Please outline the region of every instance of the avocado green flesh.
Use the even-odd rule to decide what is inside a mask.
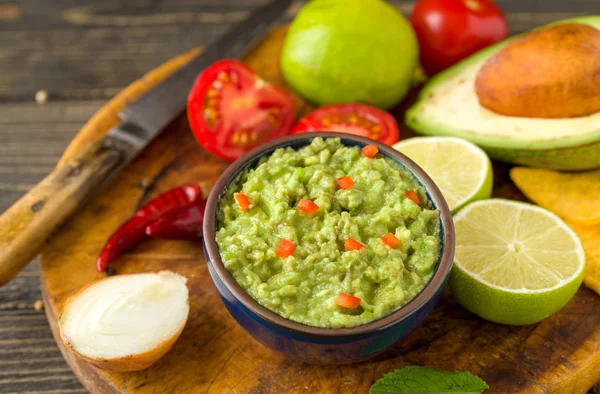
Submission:
[[[339,139],[314,138],[311,144],[296,150],[289,148],[276,150],[271,156],[262,158],[256,168],[245,171],[229,188],[221,200],[218,212],[218,229],[216,239],[224,265],[243,289],[263,306],[284,317],[303,324],[322,327],[349,327],[363,324],[387,315],[409,302],[423,289],[430,278],[438,261],[440,248],[439,211],[427,208],[430,204],[423,190],[410,173],[393,161],[382,157],[366,158],[358,147],[345,147]],[[346,309],[335,304],[340,291],[361,298],[361,305],[355,309]],[[295,247],[293,256],[281,258],[275,252],[282,238],[292,241]],[[242,212],[237,207],[233,193],[244,191],[251,201],[251,208]],[[298,202],[301,198],[313,201],[321,208],[314,214],[305,214],[298,209]],[[389,232],[393,233],[401,242],[394,248],[387,247],[380,238]],[[347,251],[343,245],[349,237],[364,244],[363,250]],[[345,190],[340,189],[335,179],[350,175],[355,186]],[[421,202],[420,207],[404,195],[408,190],[416,190]]]
[[[474,81],[480,68],[488,58],[512,40],[511,38],[475,54],[432,78],[421,92],[417,101],[406,113],[406,122],[410,127],[423,134],[457,136],[480,145],[492,158],[510,162],[559,169],[581,170],[600,166],[600,113],[575,118],[561,119],[550,119],[511,117],[498,114],[483,107],[479,104],[474,88]],[[590,16],[559,21],[553,24],[572,23],[583,23],[600,29],[600,16]]]

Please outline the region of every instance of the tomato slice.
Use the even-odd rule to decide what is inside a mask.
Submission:
[[[364,104],[340,104],[338,105],[325,106],[317,109],[301,119],[293,128],[292,134],[307,132],[324,131],[343,132],[370,138],[391,145],[399,140],[399,133],[398,126],[392,115],[380,109]]]
[[[188,97],[188,119],[194,135],[200,144],[210,152],[227,160],[233,161],[251,149],[266,141],[289,134],[295,117],[293,101],[287,92],[259,78],[253,71],[240,61],[234,60],[221,60],[206,68],[198,77]]]

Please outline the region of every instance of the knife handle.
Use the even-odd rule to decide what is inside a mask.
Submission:
[[[110,175],[123,161],[123,153],[118,149],[101,140],[92,143],[78,155],[53,171],[0,216],[0,286],[6,284],[38,254],[48,238],[66,218],[75,211],[93,188],[107,179]]]

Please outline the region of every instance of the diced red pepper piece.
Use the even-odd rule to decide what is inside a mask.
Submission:
[[[420,200],[418,196],[415,191],[416,190],[408,190],[410,191],[406,192],[406,197],[413,201],[414,202],[418,205],[420,205]]]
[[[345,242],[345,246],[346,250],[350,251],[355,250],[360,250],[364,248],[364,245],[357,241],[352,238],[349,237]]]
[[[250,207],[251,203],[249,197],[242,192],[240,192],[234,194],[234,198],[237,204],[240,211],[245,211]]]
[[[294,243],[288,239],[282,238],[276,249],[276,253],[279,257],[284,258],[286,258],[293,255],[294,253]]]
[[[385,244],[391,248],[395,248],[398,244],[399,242],[399,239],[392,233],[390,232],[385,235],[381,237],[381,239]]]
[[[338,178],[336,181],[340,187],[340,188],[344,189],[348,189],[354,186],[354,182],[351,177],[347,176],[343,176],[345,177]]]
[[[312,201],[308,200],[300,200],[298,203],[298,208],[303,212],[310,215],[318,211],[319,207],[317,204]]]
[[[357,297],[350,295],[346,293],[340,292],[336,301],[336,304],[339,306],[350,309],[354,309],[358,307],[360,305],[361,299]]]
[[[369,144],[362,148],[362,151],[365,156],[371,158],[375,156],[379,151],[379,150],[375,145]]]

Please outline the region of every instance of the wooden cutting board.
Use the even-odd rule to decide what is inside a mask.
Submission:
[[[154,271],[168,269],[189,277],[191,308],[189,320],[180,338],[168,354],[151,368],[136,373],[115,373],[102,371],[78,359],[57,342],[67,361],[86,388],[95,393],[173,393],[196,392],[221,393],[366,393],[375,380],[394,369],[409,365],[419,365],[448,370],[468,370],[487,381],[493,393],[585,393],[600,377],[600,297],[583,286],[563,310],[539,324],[522,327],[504,326],[483,321],[458,305],[448,290],[430,316],[417,331],[391,351],[365,363],[341,366],[313,366],[290,360],[256,342],[230,316],[221,302],[209,277],[200,243],[150,240],[123,256],[115,266],[119,274]],[[67,222],[49,242],[42,254],[42,286],[48,319],[56,339],[57,335],[57,317],[66,298],[89,282],[104,277],[95,270],[96,257],[110,234],[142,204],[158,194],[186,182],[199,182],[207,192],[228,164],[204,151],[192,137],[185,116],[181,116],[107,187]],[[198,53],[194,50],[165,64],[132,84],[100,110],[84,127],[66,151],[62,161],[93,140],[97,139],[118,122],[117,111],[163,79]],[[275,30],[244,60],[266,79],[281,85],[286,85],[279,71],[279,54],[286,30],[281,28]],[[508,178],[508,166],[495,163],[495,195],[503,198],[524,199]],[[309,105],[296,96],[295,101],[300,114],[310,110]],[[415,135],[402,125],[402,137]],[[403,107],[394,112],[402,120]]]

